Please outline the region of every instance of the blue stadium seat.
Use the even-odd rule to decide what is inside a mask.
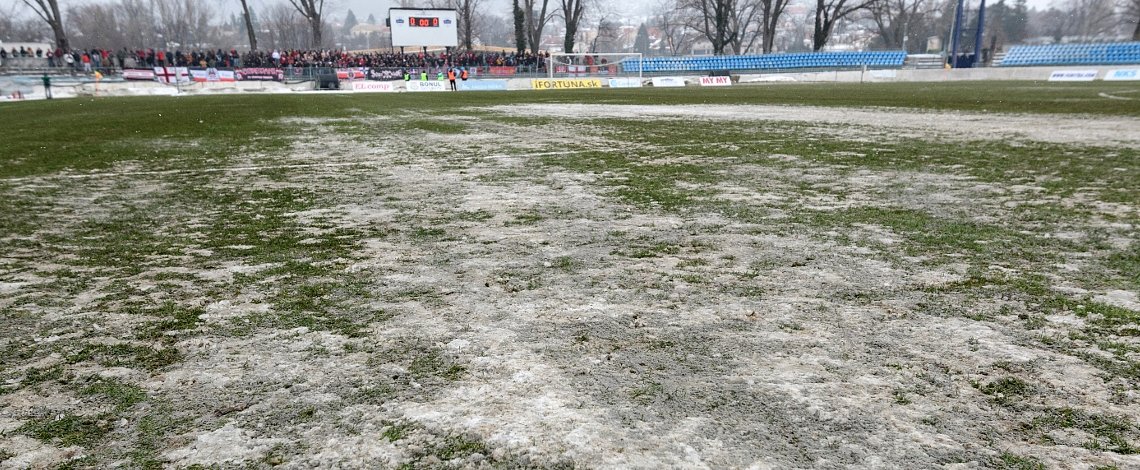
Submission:
[[[1116,64],[1140,64],[1140,42],[1129,42],[1125,43],[1075,44],[1058,44],[1035,46],[1014,46],[1006,55],[1001,64],[1005,66],[1083,65]]]
[[[810,68],[859,68],[864,66],[879,68],[897,68],[903,65],[907,54],[903,51],[873,51],[865,52],[782,53],[778,54],[704,57],[647,58],[642,61],[643,71],[650,72],[677,71],[699,72],[725,69],[741,71]],[[630,61],[622,65],[628,71],[636,70],[637,61]]]

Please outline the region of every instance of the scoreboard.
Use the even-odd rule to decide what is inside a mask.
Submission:
[[[458,46],[457,12],[453,9],[426,9],[390,8],[388,21],[392,36],[392,45],[396,47],[443,46],[452,47]]]

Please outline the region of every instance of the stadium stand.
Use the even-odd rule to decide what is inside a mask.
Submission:
[[[643,71],[647,73],[662,72],[696,72],[722,70],[762,70],[828,68],[856,68],[866,66],[870,68],[902,68],[907,54],[902,51],[869,51],[867,52],[831,52],[728,56],[698,57],[671,57],[649,58],[643,60]],[[626,72],[636,71],[637,61],[625,60],[622,65]]]
[[[1063,44],[1013,46],[999,63],[1002,67],[1017,66],[1068,65],[1099,65],[1140,64],[1140,42],[1127,42],[1125,43]]]

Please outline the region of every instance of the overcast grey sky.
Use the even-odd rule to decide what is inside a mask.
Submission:
[[[386,17],[386,13],[390,7],[397,6],[397,2],[390,0],[326,0],[326,10],[331,17],[341,19],[350,8],[362,21],[370,14],[374,14],[378,19]],[[17,14],[23,16],[32,14],[23,4],[22,0],[0,0],[0,14],[6,14],[14,9]],[[504,13],[508,12],[511,4],[510,0],[483,0],[483,5],[485,9]],[[235,0],[199,0],[213,5],[217,8],[227,12],[240,10],[240,4]],[[91,3],[107,3],[115,0],[59,0],[61,8],[66,10],[67,6]],[[255,9],[260,9],[274,3],[283,3],[288,0],[250,0],[251,6]],[[626,0],[621,2],[604,2],[616,4],[637,4],[637,6],[652,4],[658,0]]]
[[[378,20],[384,18],[389,8],[395,6],[396,2],[389,0],[327,0],[326,9],[330,19],[341,20],[350,8],[362,22],[370,14],[374,14]],[[650,6],[658,4],[661,0],[624,0],[618,1],[602,0],[602,4],[616,13],[624,13],[629,16],[643,14]],[[14,11],[19,17],[33,14],[23,5],[21,0],[0,0],[0,14],[7,14]],[[510,0],[483,0],[485,10],[505,14],[509,12]],[[233,0],[198,0],[211,3],[227,13],[239,9],[238,2]],[[72,5],[113,1],[114,0],[59,0],[62,9]],[[1043,8],[1062,0],[1028,0],[1030,7]],[[255,9],[259,9],[268,4],[283,2],[287,0],[250,0]],[[986,0],[990,3],[996,3],[997,0]],[[979,0],[968,0],[976,4]],[[801,2],[806,0],[792,0]]]

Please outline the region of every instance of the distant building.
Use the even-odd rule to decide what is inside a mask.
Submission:
[[[350,34],[355,37],[367,36],[373,33],[381,34],[381,36],[390,35],[390,29],[386,26],[363,23],[355,26],[350,30]]]

